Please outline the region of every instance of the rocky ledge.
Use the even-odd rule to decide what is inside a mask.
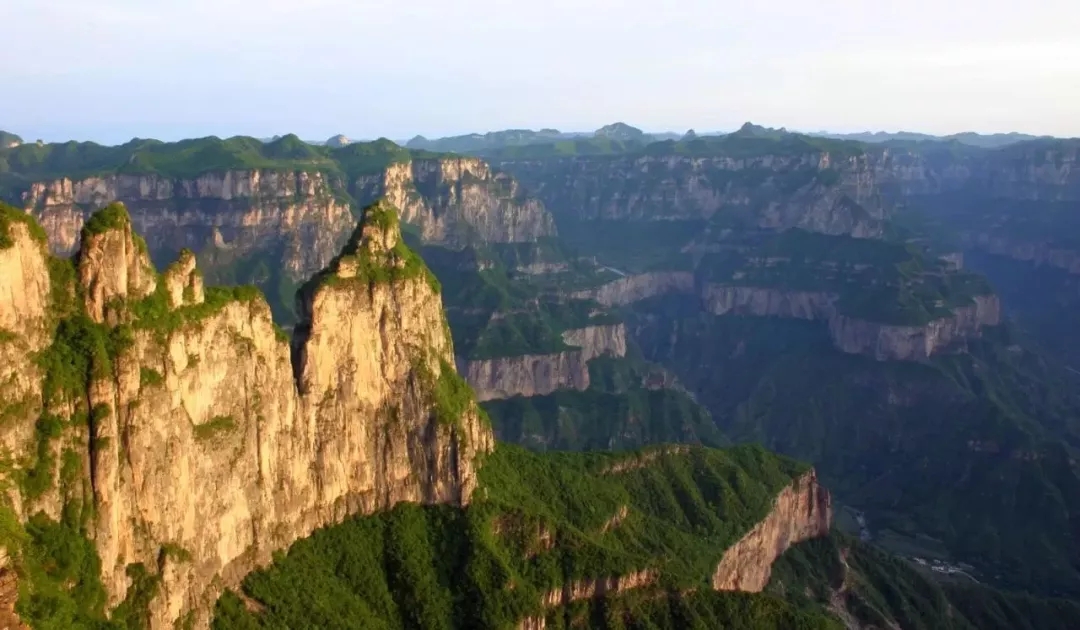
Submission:
[[[580,349],[540,355],[527,355],[478,360],[460,361],[462,371],[473,388],[479,401],[509,398],[515,396],[539,396],[549,394],[560,389],[586,390],[589,386],[588,361],[603,355],[619,357],[626,356],[625,328],[623,324],[612,325],[593,326],[565,331],[562,335],[564,343]]]

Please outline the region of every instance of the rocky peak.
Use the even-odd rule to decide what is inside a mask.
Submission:
[[[360,276],[380,276],[396,270],[403,270],[411,263],[415,263],[416,256],[405,246],[401,236],[400,225],[396,210],[393,206],[384,200],[380,200],[365,209],[360,223],[338,257],[331,264],[330,269],[339,278],[354,278]]]
[[[96,548],[108,607],[120,604],[130,592],[132,564],[147,568],[159,587],[146,608],[150,628],[207,627],[213,603],[223,587],[236,585],[247,572],[270,561],[273,553],[317,529],[355,514],[387,509],[400,502],[465,504],[476,486],[477,455],[493,448],[493,436],[464,380],[456,374],[438,286],[418,257],[403,244],[394,208],[382,202],[369,208],[345,251],[305,289],[307,316],[293,337],[291,365],[289,343],[275,330],[266,301],[255,291],[217,287],[204,292],[194,256],[186,251],[164,274],[153,304],[128,331],[108,330],[133,316],[124,306],[157,290],[156,276],[121,204],[108,207],[88,220],[75,270],[80,297],[69,314],[49,312],[50,268],[40,228],[25,213],[0,207],[0,324],[43,320],[40,349],[50,341],[48,318],[57,317],[98,341],[124,336],[124,343],[109,344],[102,356],[82,356],[83,348],[59,338],[52,349],[110,369],[64,372],[64,384],[79,395],[57,412],[69,417],[55,435],[43,436],[34,429],[48,381],[18,335],[0,335],[0,412],[10,424],[0,437],[0,448],[11,452],[18,473],[30,465],[41,486],[4,485],[0,498],[21,520],[40,510],[48,519],[88,501],[78,533]],[[161,313],[158,297],[173,307],[203,305]],[[30,576],[26,591],[32,598],[37,572],[18,572]],[[4,595],[4,563],[0,558],[0,596]],[[352,259],[353,276],[339,272]],[[63,475],[57,453],[64,447]],[[85,326],[85,317],[104,325]]]
[[[156,287],[156,275],[150,262],[145,242],[133,234],[130,218],[123,204],[113,203],[92,215],[83,227],[80,248],[77,258],[78,277],[88,315],[94,322],[115,324],[127,317],[121,304],[129,299],[140,299],[152,293]]]
[[[166,288],[170,308],[178,308],[184,306],[202,304],[205,298],[204,285],[202,274],[197,268],[195,255],[189,249],[183,249],[180,254],[178,260],[168,267],[162,278]]]
[[[339,148],[347,146],[353,142],[347,137],[344,135],[340,134],[334,136],[330,138],[326,141],[326,146],[333,148]]]
[[[622,122],[617,122],[602,127],[594,132],[594,136],[602,138],[609,138],[613,140],[625,141],[640,140],[644,139],[645,133],[640,129],[634,127]]]
[[[28,215],[17,209],[0,203],[0,337],[5,331],[27,342],[34,350],[45,341],[45,325],[50,287],[44,234]]]

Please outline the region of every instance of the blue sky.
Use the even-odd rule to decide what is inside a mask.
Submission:
[[[312,140],[343,132],[353,138],[437,136],[514,127],[590,130],[618,119],[648,130],[726,130],[747,122],[805,130],[1011,131],[1080,136],[1080,4],[1072,0],[907,0],[903,3],[827,0],[773,0],[764,3],[680,0],[673,9],[651,0],[439,1],[339,0],[1,0],[5,52],[0,57],[0,127],[32,139],[122,142],[136,136],[169,139],[208,135],[271,135],[293,132]]]

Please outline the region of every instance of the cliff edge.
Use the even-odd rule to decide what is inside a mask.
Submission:
[[[189,252],[160,278],[150,266],[122,205],[95,214],[86,224],[75,261],[50,260],[39,228],[30,221],[4,222],[6,247],[0,247],[0,297],[0,324],[9,329],[0,341],[6,360],[3,401],[20,401],[2,410],[9,427],[2,439],[13,465],[4,469],[7,504],[19,521],[42,518],[82,533],[97,549],[108,605],[128,608],[143,600],[145,620],[154,629],[182,623],[206,628],[217,595],[292,542],[352,514],[373,512],[403,502],[467,504],[476,485],[476,456],[491,449],[493,438],[464,381],[454,372],[452,347],[437,283],[417,256],[403,245],[395,210],[384,202],[366,208],[364,218],[341,254],[298,293],[301,322],[291,344],[274,326],[267,303],[255,289],[204,288]],[[13,564],[32,561],[12,542]],[[32,580],[23,586],[30,601],[41,591]]]

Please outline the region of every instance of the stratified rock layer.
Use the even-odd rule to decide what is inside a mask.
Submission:
[[[479,360],[462,361],[462,369],[480,401],[508,398],[515,396],[535,396],[546,395],[560,389],[586,390],[590,385],[588,361],[603,355],[618,357],[626,356],[625,328],[622,324],[593,326],[565,331],[562,336],[565,343],[581,349],[541,355],[526,355]]]
[[[384,197],[392,204],[401,209],[403,221],[420,226],[424,241],[452,245],[460,245],[476,241],[505,243],[534,241],[541,237],[556,235],[554,219],[539,201],[526,195],[516,180],[506,173],[492,171],[487,163],[477,158],[447,157],[417,160],[389,165],[382,173],[360,177],[353,185],[358,199],[363,202]]]

